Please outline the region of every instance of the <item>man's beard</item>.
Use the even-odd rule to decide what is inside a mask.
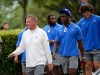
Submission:
[[[57,24],[55,23],[49,23],[50,26],[55,26]]]

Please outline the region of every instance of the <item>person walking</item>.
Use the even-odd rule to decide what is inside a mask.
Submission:
[[[86,63],[86,75],[92,75],[93,65],[95,69],[95,70],[100,69],[100,29],[99,31],[100,27],[100,16],[98,16],[94,14],[93,15],[94,9],[94,8],[91,4],[87,3],[83,5],[81,5],[79,10],[80,12],[83,16],[83,19],[82,17],[78,23],[78,26],[81,28],[83,37],[83,43],[85,51]]]
[[[76,25],[74,23],[70,22],[71,15],[71,11],[70,13],[69,9],[64,9],[60,10],[61,17],[63,24],[59,29],[58,29],[56,38],[55,43],[53,55],[54,58],[57,51],[62,57],[62,66],[64,74],[67,75],[65,74],[72,75],[76,75],[78,67],[78,55],[79,57],[78,46],[79,48],[81,53],[82,61],[85,62],[84,55],[84,49],[82,43],[82,36],[80,28]],[[58,52],[57,50],[58,47]]]
[[[43,28],[46,32],[48,36],[49,40],[50,48],[52,55],[53,53],[54,47],[55,39],[57,31],[57,29],[62,25],[60,25],[56,22],[56,18],[55,15],[48,15],[47,20],[48,20],[48,24]],[[50,73],[50,72],[47,73],[49,74],[47,75],[52,75],[52,72],[55,74],[53,75],[61,75],[61,71],[60,67],[61,63],[60,65],[59,55],[57,53],[56,57],[57,58],[53,60],[53,67],[54,65],[53,70],[51,73],[51,74]]]
[[[44,69],[46,62],[48,65],[48,69],[51,71],[53,67],[52,62],[52,58],[49,45],[48,38],[46,32],[42,29],[38,27],[37,22],[37,17],[35,16],[27,16],[26,19],[26,25],[30,26],[29,27],[29,29],[23,33],[22,39],[20,44],[17,49],[8,55],[9,59],[11,57],[16,57],[16,56],[21,54],[25,49],[26,51],[26,69],[27,75],[43,75],[44,73]]]

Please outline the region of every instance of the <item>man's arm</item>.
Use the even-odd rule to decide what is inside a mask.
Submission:
[[[82,40],[79,40],[78,43],[81,55],[81,66],[83,69],[84,75],[85,73],[85,65],[86,63],[84,54],[84,50],[82,42]]]
[[[43,36],[43,41],[42,39],[43,47],[45,52],[48,65],[48,68],[50,72],[53,68],[52,61],[52,57],[50,49],[49,44],[48,38],[46,33],[44,33]]]
[[[52,64],[52,57],[50,49],[49,44],[48,38],[46,33],[44,33],[43,38],[43,42],[42,40],[44,50],[45,50],[46,55],[47,59],[47,62],[50,64]]]
[[[82,57],[84,57],[84,50],[82,42],[82,40],[80,40],[79,39],[78,44],[80,51]]]
[[[58,47],[58,43],[59,42],[55,41],[54,46],[53,55],[53,59],[55,59],[55,57]]]
[[[18,35],[18,39],[16,43],[16,48],[19,46],[22,38],[23,32],[21,31]],[[21,55],[17,56],[17,54],[14,58],[14,62],[17,63],[18,63],[19,59],[19,56],[21,56]]]
[[[20,45],[16,48],[16,50],[9,54],[8,57],[9,58],[10,57],[14,57],[20,55],[25,49],[26,48],[24,40],[25,40],[23,35]]]

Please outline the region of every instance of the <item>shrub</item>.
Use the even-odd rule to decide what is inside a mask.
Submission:
[[[14,30],[4,30],[0,31],[0,35],[3,41],[2,50],[2,55],[0,59],[0,75],[15,75],[15,63],[10,59],[8,59],[8,55],[14,50],[15,50],[16,46],[17,36],[21,30],[22,29],[18,29]]]

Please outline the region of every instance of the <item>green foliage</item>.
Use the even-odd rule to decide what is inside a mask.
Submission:
[[[16,8],[20,5],[17,4],[19,3],[13,0],[4,0],[0,1],[3,3],[0,5],[1,8],[0,9],[0,18],[1,16],[0,21],[0,27],[4,24],[2,23],[8,22],[10,26],[10,29],[19,28],[20,27],[21,29],[21,26],[19,26],[23,24],[21,23],[20,23],[22,19],[23,18],[18,17],[20,16],[19,13],[20,11],[21,12],[20,9],[19,9]],[[17,10],[18,10],[19,11],[18,13]],[[11,5],[9,4],[12,3]],[[5,6],[5,4],[6,4],[6,5]],[[20,13],[20,14],[21,14],[22,13]]]
[[[43,28],[42,27],[46,24],[47,24],[47,18],[48,14],[55,14],[53,15],[58,16],[60,14],[58,13],[57,12],[52,10],[51,12],[51,10],[46,8],[42,6],[40,6],[42,7],[38,6],[38,4],[30,2],[27,8],[27,15],[31,14],[32,15],[36,15],[38,18],[38,23],[39,27]]]
[[[0,31],[0,35],[3,41],[3,43],[2,47],[3,45],[2,50],[2,56],[0,60],[0,75],[15,75],[15,63],[12,61],[14,60],[8,59],[8,56],[14,49],[15,51],[17,38],[18,33],[22,30],[18,29],[16,30],[6,30]]]
[[[40,3],[42,4],[40,5],[51,10],[52,12],[52,10],[57,11],[55,12],[60,13],[58,11],[61,9],[65,8],[70,9],[70,10],[72,13],[74,18],[76,18],[78,20],[79,19],[78,15],[79,17],[79,12],[78,11],[80,4],[79,0],[56,0],[50,1],[52,0],[46,0],[46,3],[45,0],[39,1],[41,0],[32,0],[35,2],[40,6],[39,2]]]
[[[43,6],[42,7],[50,9],[52,11],[53,10],[57,12],[57,14],[59,10],[63,8],[71,9],[69,10],[72,12],[73,16],[76,20],[78,20],[82,17],[79,13],[80,0],[45,0],[47,1],[43,0],[33,0],[34,4],[35,2],[39,7]],[[99,5],[100,1],[100,0],[87,0],[88,2],[92,4],[95,8],[96,12],[99,12],[100,15],[100,3]],[[49,12],[50,12],[50,11],[49,10]]]
[[[0,0],[0,6],[4,5],[2,6],[8,6],[12,5],[14,0]]]
[[[0,0],[0,27],[4,22],[8,22],[10,24],[10,28],[13,29],[18,28],[22,28],[23,26],[23,19],[26,13],[26,15],[28,15],[33,14],[37,16],[39,20],[38,22],[40,27],[43,27],[47,22],[47,20],[46,19],[48,14],[53,14],[57,16],[59,16],[59,12],[58,11],[63,8],[67,8],[70,9],[71,13],[72,11],[73,17],[77,20],[78,20],[82,17],[79,13],[80,0]],[[95,7],[96,12],[99,12],[100,15],[100,0],[86,0],[89,2]],[[14,7],[16,8],[13,8]]]

